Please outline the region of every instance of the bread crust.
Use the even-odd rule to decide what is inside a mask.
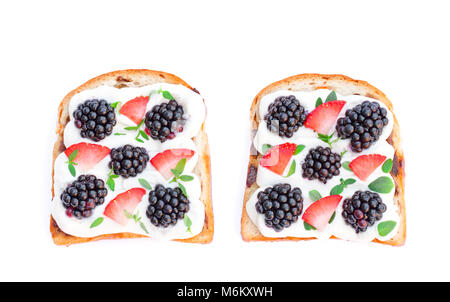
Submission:
[[[393,131],[386,141],[393,146],[395,150],[391,174],[395,183],[395,188],[394,201],[398,206],[399,210],[400,222],[397,234],[392,238],[386,241],[381,241],[375,238],[373,242],[395,246],[399,246],[403,245],[406,239],[406,218],[404,194],[404,188],[405,166],[403,151],[401,147],[400,130],[398,121],[394,114],[392,104],[385,94],[375,87],[364,81],[356,80],[346,76],[337,74],[326,75],[320,74],[298,74],[273,83],[264,88],[257,94],[252,103],[250,112],[251,138],[252,143],[251,148],[253,148],[253,139],[258,127],[259,122],[258,117],[259,103],[262,97],[275,91],[280,90],[290,90],[294,91],[305,90],[315,90],[323,88],[339,91],[344,91],[348,94],[356,94],[372,98],[384,103],[393,114],[394,122]],[[258,168],[258,164],[261,154],[253,155],[250,151],[246,189],[245,189],[241,223],[241,234],[244,241],[290,241],[311,240],[317,238],[292,237],[274,238],[264,237],[250,219],[246,211],[246,203],[255,190],[258,188],[255,181],[255,174]],[[332,235],[331,239],[339,239]]]
[[[56,157],[65,150],[64,139],[63,141],[64,129],[69,120],[68,106],[71,98],[76,94],[84,90],[91,89],[104,85],[112,86],[117,88],[134,87],[139,87],[159,83],[181,84],[198,93],[197,90],[175,75],[166,72],[141,69],[130,69],[111,72],[96,77],[83,84],[66,95],[59,105],[58,113],[57,128],[56,132],[58,136],[53,149],[52,196],[54,198],[54,170]],[[202,191],[200,199],[203,203],[205,207],[205,219],[203,228],[201,232],[193,237],[185,239],[175,239],[174,241],[190,243],[208,243],[212,241],[214,230],[211,189],[211,174],[210,157],[208,139],[205,131],[203,122],[200,131],[193,139],[199,151],[199,160],[193,171],[199,177]],[[131,233],[126,233],[106,234],[88,238],[72,236],[63,232],[51,215],[50,220],[50,231],[55,244],[68,246],[72,244],[109,239],[119,239],[149,237],[143,235]]]

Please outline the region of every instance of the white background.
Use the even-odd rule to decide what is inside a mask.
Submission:
[[[245,1],[128,1],[14,1],[2,2],[0,12],[1,147],[0,152],[0,281],[352,281],[398,281],[449,280],[450,260],[449,212],[450,208],[449,145],[450,136],[449,37],[450,23],[448,1]],[[176,74],[200,91],[208,106],[207,126],[212,157],[213,200],[215,219],[215,237],[210,245],[159,243],[148,240],[117,240],[62,247],[53,245],[49,231],[51,175],[51,151],[55,137],[57,107],[66,93],[93,77],[106,72],[129,68],[145,68],[165,71]],[[273,243],[244,243],[240,236],[240,218],[250,142],[248,117],[251,101],[258,91],[270,83],[292,75],[306,72],[343,74],[367,81],[382,90],[392,101],[401,126],[406,162],[407,241],[404,247],[353,243],[337,240]]]

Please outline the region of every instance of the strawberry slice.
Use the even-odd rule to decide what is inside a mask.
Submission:
[[[125,115],[137,124],[143,119],[146,111],[147,104],[149,101],[149,97],[147,96],[140,96],[128,101],[120,108],[119,113]]]
[[[350,168],[355,174],[358,178],[364,181],[386,160],[386,156],[378,154],[371,154],[367,155],[362,155],[358,157],[351,161],[349,165]]]
[[[141,201],[146,192],[145,189],[139,188],[134,188],[117,195],[113,200],[109,202],[104,211],[104,215],[115,221],[120,224],[125,226],[129,220],[125,214],[125,210],[130,214],[132,214],[137,206]]]
[[[78,164],[78,166],[84,173],[92,168],[102,160],[110,153],[110,149],[104,146],[82,142],[77,144],[72,145],[64,151],[68,158],[75,150],[78,150],[78,153],[73,161]]]
[[[331,195],[326,197],[325,197],[318,200],[309,206],[303,214],[302,219],[309,224],[313,226],[320,231],[324,230],[342,198],[342,196],[338,195]]]
[[[187,161],[196,153],[192,150],[186,149],[169,149],[155,155],[150,161],[153,166],[157,169],[166,180],[168,180],[173,177],[173,173],[172,173],[171,169],[174,169],[179,161],[185,157]]]
[[[308,115],[305,121],[304,126],[308,128],[312,129],[319,133],[324,134],[328,134],[339,114],[346,102],[344,101],[330,101],[322,104],[317,107],[311,112]]]
[[[266,151],[266,152],[259,162],[262,167],[265,167],[275,173],[281,175],[283,175],[285,169],[297,147],[296,144],[290,143],[286,143],[279,145],[275,146]]]

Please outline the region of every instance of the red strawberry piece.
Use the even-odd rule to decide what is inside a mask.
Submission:
[[[110,153],[110,149],[104,146],[82,142],[82,143],[75,144],[71,146],[64,151],[68,158],[75,150],[79,150],[73,162],[77,163],[79,168],[84,172],[88,171],[92,168],[102,160]]]
[[[304,126],[308,128],[312,129],[319,133],[324,134],[328,134],[339,114],[346,102],[344,101],[330,101],[322,104],[317,107],[311,112],[308,115],[305,121]]]
[[[309,224],[315,227],[318,231],[324,230],[342,198],[342,196],[338,195],[332,195],[320,199],[315,202],[309,206],[303,214],[302,219]]]
[[[386,160],[386,156],[378,154],[370,154],[368,155],[362,155],[354,159],[349,165],[350,168],[355,174],[358,178],[364,181]]]
[[[296,144],[290,143],[286,143],[279,145],[275,146],[266,151],[264,155],[260,160],[260,166],[265,167],[275,173],[281,175],[283,175],[285,169],[297,147]]]
[[[137,124],[143,119],[146,112],[147,103],[149,102],[149,97],[147,96],[140,96],[126,102],[121,108],[120,107],[119,113],[125,115]]]
[[[137,206],[141,201],[146,192],[145,189],[139,188],[134,188],[117,195],[114,199],[109,202],[104,211],[104,215],[122,225],[126,225],[130,219],[125,215],[125,210],[130,214],[132,214]]]
[[[155,155],[150,161],[153,166],[157,169],[166,180],[168,180],[173,177],[173,173],[172,173],[171,169],[174,169],[179,161],[185,157],[187,161],[196,153],[192,150],[186,149],[169,149]]]

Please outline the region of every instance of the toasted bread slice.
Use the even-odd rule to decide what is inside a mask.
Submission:
[[[345,95],[355,94],[373,98],[385,104],[393,114],[392,104],[385,94],[378,89],[364,81],[355,80],[343,75],[300,74],[273,83],[261,90],[254,99],[251,108],[250,116],[251,126],[251,139],[252,141],[260,123],[258,111],[260,101],[262,97],[278,90],[305,91],[310,91],[320,89],[329,89]],[[395,183],[395,187],[394,202],[398,205],[400,220],[400,224],[396,235],[391,239],[383,241],[374,238],[373,242],[381,243],[396,246],[403,245],[406,238],[406,219],[404,195],[404,189],[405,165],[403,152],[401,148],[400,131],[398,122],[394,114],[394,126],[391,134],[386,141],[394,147],[395,151],[391,173]],[[258,188],[256,181],[256,176],[259,160],[262,155],[252,155],[252,151],[249,160],[248,170],[241,222],[241,234],[244,241],[287,241],[292,240],[294,241],[316,239],[314,238],[290,237],[276,238],[263,236],[256,226],[250,219],[246,210],[246,203],[250,197]],[[333,235],[331,238],[337,239]]]
[[[94,78],[88,81],[66,95],[60,104],[59,109],[57,125],[57,133],[58,137],[53,150],[52,198],[54,195],[54,167],[56,157],[66,149],[63,141],[65,125],[69,122],[69,114],[68,107],[70,99],[76,94],[84,90],[91,89],[104,85],[112,86],[117,88],[134,87],[138,87],[160,83],[181,84],[198,93],[198,91],[176,76],[165,72],[141,69],[139,70],[124,70],[107,73]],[[210,157],[208,141],[203,122],[201,129],[193,139],[199,152],[199,160],[193,172],[199,177],[202,191],[200,199],[203,203],[205,207],[205,219],[202,231],[194,237],[176,240],[177,241],[192,243],[208,243],[212,241],[214,230],[213,213],[212,209],[210,167]],[[65,233],[59,228],[55,220],[51,216],[50,231],[55,244],[68,246],[72,244],[94,241],[105,239],[114,239],[148,237],[142,235],[131,233],[125,233],[107,234],[93,237],[85,238],[73,236]]]

